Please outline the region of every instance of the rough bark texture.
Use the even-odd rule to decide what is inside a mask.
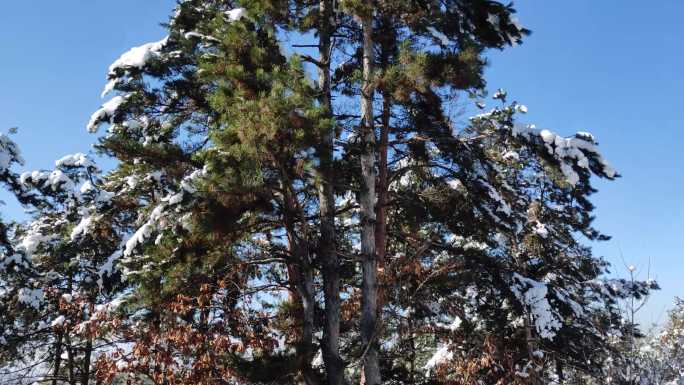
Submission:
[[[334,226],[335,212],[333,155],[335,131],[331,125],[321,136],[321,142],[318,149],[320,161],[319,185],[320,235],[319,255],[321,262],[324,287],[325,312],[324,317],[324,334],[322,346],[323,358],[326,371],[326,380],[328,385],[338,385],[346,383],[344,376],[344,364],[340,356],[339,347],[340,319],[340,287],[339,262],[335,240],[335,230]],[[324,117],[332,118],[330,59],[332,24],[332,8],[333,4],[331,0],[321,0],[319,4],[319,71],[318,84],[320,92],[319,102],[321,107],[325,112]]]
[[[321,382],[311,364],[315,352],[313,343],[315,323],[315,306],[313,282],[313,268],[310,260],[308,231],[300,229],[304,236],[303,239],[297,234],[296,219],[300,210],[291,186],[287,185],[285,196],[285,224],[292,261],[288,265],[289,278],[294,287],[301,306],[301,319],[302,323],[301,338],[296,347],[297,382],[302,385],[316,385]]]
[[[376,221],[375,208],[376,171],[375,166],[375,140],[373,110],[374,87],[373,80],[373,0],[366,0],[360,17],[363,31],[363,71],[361,111],[362,122],[360,139],[363,147],[360,158],[362,177],[362,183],[360,195],[361,223],[362,227],[361,233],[362,273],[362,301],[361,334],[364,349],[363,356],[364,380],[367,385],[381,385],[378,351],[377,321],[378,317],[377,306],[378,291],[377,274],[377,263],[375,239],[375,225]]]
[[[391,92],[387,86],[387,78],[383,80],[378,90],[382,95],[382,106],[380,131],[378,147],[378,160],[377,205],[376,209],[377,215],[375,236],[379,271],[381,275],[381,281],[384,270],[387,251],[387,207],[389,199],[389,173],[388,164],[389,138],[391,119],[391,109],[392,103]],[[396,33],[392,21],[389,17],[383,17],[378,35],[378,43],[380,47],[379,60],[378,58],[380,68],[383,72],[383,78],[389,66],[397,48]]]
[[[387,214],[388,192],[388,145],[390,117],[390,99],[388,94],[383,92],[383,106],[378,149],[378,185],[377,214],[377,218],[375,234],[378,264],[380,272],[383,273],[386,255],[387,241]]]

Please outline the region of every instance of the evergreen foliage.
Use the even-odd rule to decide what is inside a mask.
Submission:
[[[614,337],[625,331],[618,302],[647,296],[656,283],[605,279],[609,263],[593,255],[584,242],[609,239],[593,226],[592,178],[614,179],[619,176],[600,153],[593,135],[582,132],[568,138],[521,122],[527,109],[500,90],[491,96],[494,107],[463,122],[459,115],[464,102],[485,109],[485,53],[521,43],[530,32],[517,22],[513,5],[490,0],[362,1],[183,0],[167,23],[168,37],[130,49],[110,66],[103,95],[114,94],[91,118],[87,130],[101,132],[95,149],[116,161],[116,167],[103,174],[84,153],[58,159],[55,170],[15,174],[10,167],[22,163],[15,144],[0,135],[0,180],[33,212],[30,222],[3,227],[0,358],[5,383],[76,384],[426,384],[547,384],[579,380],[615,384],[606,374],[620,352]]]

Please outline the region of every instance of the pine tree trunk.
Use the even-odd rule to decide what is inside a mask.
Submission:
[[[62,332],[58,332],[57,337],[55,344],[55,352],[54,361],[53,374],[52,385],[57,385],[58,381],[57,377],[58,377],[61,364],[62,346]]]
[[[71,344],[71,340],[70,336],[68,332],[65,332],[64,339],[65,343],[67,352],[67,360],[68,382],[71,385],[76,385],[75,381],[74,368],[74,364],[73,349]]]
[[[385,290],[387,279],[385,272],[387,248],[387,217],[388,187],[388,143],[390,116],[390,99],[388,94],[383,91],[383,101],[380,132],[378,147],[378,173],[377,190],[376,219],[375,237],[376,247],[378,279],[377,309],[378,319],[376,323],[376,330],[381,330],[383,321],[382,316],[383,307],[386,302],[386,295]],[[387,64],[383,61],[383,66]]]
[[[84,348],[84,355],[82,367],[81,380],[81,385],[88,385],[90,377],[90,373],[91,357],[93,348],[93,344],[92,337],[88,337],[86,344]]]
[[[383,104],[382,121],[380,129],[380,137],[378,149],[379,156],[378,159],[378,178],[377,219],[375,233],[375,238],[379,270],[384,273],[387,243],[387,219],[386,208],[388,200],[388,143],[390,116],[390,104],[389,95],[383,92]]]
[[[84,356],[82,365],[81,380],[81,385],[88,385],[89,383],[91,371],[91,359],[93,348],[93,336],[87,336],[87,340],[84,349]],[[90,317],[94,311],[94,299],[91,299],[86,317]]]
[[[300,368],[306,385],[318,385],[319,381],[318,377],[312,367],[312,361],[315,354],[313,341],[314,333],[315,311],[315,304],[313,292],[313,270],[309,263],[306,262],[302,264],[301,285],[303,317],[303,322],[301,348],[301,353],[300,357],[303,361]]]
[[[308,250],[308,231],[299,229],[304,235],[304,239],[298,236],[295,219],[300,211],[291,185],[286,181],[285,202],[285,225],[293,261],[287,266],[291,275],[289,280],[294,283],[302,309],[301,315],[302,321],[301,339],[297,345],[297,360],[298,383],[305,385],[318,385],[320,381],[311,364],[314,356],[314,346],[313,342],[315,322],[315,306],[313,282],[313,271]]]
[[[296,369],[298,373],[297,383],[303,385],[316,385],[320,382],[311,365],[314,356],[313,343],[315,312],[315,305],[313,297],[313,271],[310,265],[306,262],[302,263],[295,262],[288,264],[288,272],[290,284],[295,293],[294,298],[302,308],[299,314],[302,324],[301,333],[301,337],[297,344],[296,351]],[[302,253],[297,241],[292,241],[290,250],[296,259],[300,259]],[[295,235],[292,232],[288,230],[288,238],[292,240]]]
[[[374,130],[373,107],[374,86],[373,81],[373,38],[372,34],[373,14],[373,0],[365,0],[361,20],[363,32],[363,71],[361,111],[362,123],[360,139],[363,147],[360,158],[362,177],[362,183],[360,195],[361,223],[361,246],[363,275],[362,280],[362,302],[361,335],[364,349],[363,358],[364,377],[366,385],[377,385],[381,384],[377,342],[377,300],[378,294],[376,249],[375,240],[375,188],[376,181],[375,158],[375,135]]]
[[[388,164],[389,136],[391,116],[391,96],[389,91],[386,86],[382,86],[379,90],[382,94],[382,108],[380,132],[378,147],[378,160],[377,205],[376,209],[377,217],[375,234],[378,264],[381,274],[384,270],[387,248],[387,208],[389,193],[389,173]],[[382,70],[386,71],[390,64],[390,60],[394,52],[396,45],[396,34],[391,21],[388,17],[383,17],[379,41],[381,49],[379,61]]]
[[[324,287],[325,312],[324,321],[324,339],[322,345],[323,360],[325,365],[328,385],[338,385],[346,383],[344,376],[344,364],[340,356],[339,347],[340,319],[340,287],[339,262],[335,240],[335,203],[333,183],[334,179],[333,158],[335,132],[334,127],[330,125],[322,135],[318,150],[320,159],[319,205],[320,221],[320,232],[321,236],[319,250],[321,262]],[[320,106],[325,112],[323,117],[332,120],[332,110],[330,68],[330,57],[333,8],[332,0],[321,0],[319,4],[320,17],[319,22],[319,76]]]

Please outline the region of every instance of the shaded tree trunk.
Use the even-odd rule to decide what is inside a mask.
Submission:
[[[75,385],[74,364],[73,349],[71,344],[71,340],[70,336],[67,331],[64,336],[65,345],[67,353],[67,362],[68,380],[68,384]]]
[[[344,376],[344,364],[340,356],[339,347],[340,319],[340,291],[339,260],[335,240],[335,230],[334,223],[335,217],[334,176],[333,159],[335,132],[334,126],[326,122],[322,132],[318,150],[320,161],[320,178],[318,192],[319,199],[320,231],[321,236],[319,248],[324,286],[325,311],[324,318],[324,334],[322,346],[323,358],[326,370],[326,380],[328,385],[338,385],[346,383]],[[324,117],[332,123],[332,112],[330,61],[331,40],[332,30],[333,4],[332,0],[321,0],[319,4],[319,70],[318,83],[320,95],[319,100],[320,105],[324,112]]]
[[[360,16],[363,33],[363,77],[361,89],[362,94],[360,135],[362,146],[360,159],[362,176],[362,184],[360,194],[361,225],[362,283],[362,303],[361,332],[363,351],[363,366],[365,385],[381,385],[381,379],[378,354],[377,331],[378,314],[377,309],[378,290],[377,275],[377,262],[375,238],[375,231],[376,217],[375,213],[376,183],[375,156],[375,138],[373,112],[374,87],[373,80],[373,9],[374,5],[372,0],[365,0],[363,4],[364,8]]]
[[[304,240],[297,235],[296,219],[300,210],[291,185],[285,185],[285,205],[284,220],[291,256],[293,261],[288,264],[289,279],[294,286],[301,305],[302,336],[296,348],[297,358],[298,383],[305,385],[316,385],[320,383],[317,373],[313,369],[311,363],[315,354],[313,341],[315,324],[315,306],[313,282],[313,268],[310,261],[308,231],[299,229],[304,233]],[[303,221],[301,226],[306,227]]]
[[[57,339],[55,343],[55,351],[53,373],[52,385],[57,385],[58,381],[57,377],[59,376],[59,372],[61,364],[62,346],[62,334],[60,331],[57,335]]]
[[[84,349],[84,355],[82,367],[81,380],[81,385],[88,385],[90,377],[90,372],[91,358],[93,347],[93,342],[91,337],[88,337]]]

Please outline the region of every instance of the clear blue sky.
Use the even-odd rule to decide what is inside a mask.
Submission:
[[[617,181],[597,184],[600,189],[594,200],[598,207],[596,225],[614,239],[594,247],[597,253],[616,263],[615,272],[623,277],[626,272],[619,258],[621,249],[628,264],[634,264],[644,278],[650,256],[652,276],[658,279],[664,289],[653,296],[641,318],[644,322],[659,321],[675,295],[684,295],[684,263],[680,258],[684,226],[681,192],[684,176],[684,162],[680,137],[684,118],[679,97],[684,89],[681,16],[684,12],[684,1],[670,0],[649,3],[617,0],[560,2],[528,0],[516,2],[521,23],[534,31],[522,46],[491,54],[491,65],[487,72],[489,87],[507,89],[511,98],[529,106],[528,121],[538,126],[570,135],[577,131],[592,131],[601,144],[604,154],[624,176]],[[89,116],[103,102],[99,97],[108,65],[130,47],[162,38],[165,33],[158,23],[166,20],[174,4],[174,0],[94,0],[40,1],[7,2],[0,14],[0,131],[18,125],[19,133],[16,137],[28,162],[27,169],[51,168],[54,160],[68,153],[88,151],[95,138],[84,130]],[[17,217],[21,211],[11,201],[2,209],[4,217]]]

